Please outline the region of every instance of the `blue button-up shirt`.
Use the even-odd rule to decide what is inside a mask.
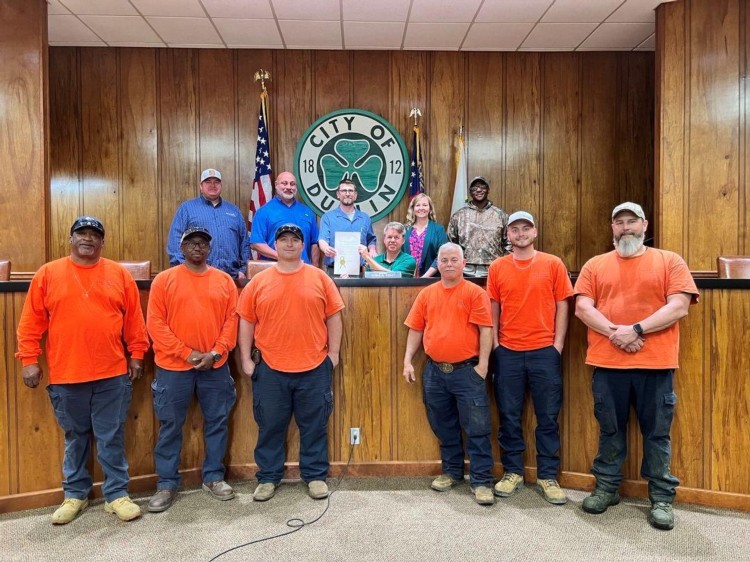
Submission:
[[[339,207],[325,213],[321,219],[319,239],[327,242],[331,247],[335,247],[335,232],[360,232],[360,243],[368,247],[376,244],[376,237],[373,231],[371,220],[367,214],[359,210],[355,210],[352,220]],[[334,258],[325,257],[325,265],[330,266],[334,265]]]
[[[317,244],[318,238],[318,229],[316,216],[309,208],[295,199],[289,207],[276,196],[257,211],[253,217],[250,238],[250,244],[263,243],[275,249],[275,232],[282,224],[295,224],[302,230],[304,238],[304,247],[301,258],[306,264],[311,264],[311,250],[313,244]],[[269,260],[271,259],[261,255],[261,259]]]
[[[220,198],[216,206],[202,195],[181,204],[178,208],[173,219],[168,236],[167,249],[170,264],[174,266],[185,262],[180,247],[180,239],[184,231],[189,227],[202,227],[207,229],[212,236],[211,249],[207,259],[208,264],[227,273],[236,279],[239,272],[245,272],[250,253],[245,218],[237,206]]]

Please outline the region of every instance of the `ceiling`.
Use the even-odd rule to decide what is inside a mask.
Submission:
[[[481,51],[601,51],[654,50],[654,8],[666,0],[47,0],[49,7],[49,44],[55,46],[107,46],[225,48],[442,50]]]

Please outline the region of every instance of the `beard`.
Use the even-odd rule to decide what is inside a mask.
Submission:
[[[628,258],[637,254],[643,246],[645,235],[644,231],[639,234],[632,233],[633,235],[627,237],[623,235],[618,238],[616,236],[613,241],[615,249],[620,256],[624,258]]]

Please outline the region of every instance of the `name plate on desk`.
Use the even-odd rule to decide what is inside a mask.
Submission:
[[[380,271],[364,271],[364,278],[372,278],[376,279],[391,278],[402,278],[402,272],[386,271],[388,272]]]

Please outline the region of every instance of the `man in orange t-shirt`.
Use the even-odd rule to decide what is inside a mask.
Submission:
[[[32,279],[17,331],[18,349],[16,357],[22,361],[24,385],[36,388],[43,377],[39,362],[41,337],[47,332],[46,349],[50,383],[47,388],[57,421],[64,433],[63,486],[65,500],[52,516],[53,524],[69,524],[87,505],[93,480],[87,468],[92,433],[96,441],[98,459],[105,477],[102,489],[106,501],[104,509],[126,522],[139,517],[142,511],[128,496],[127,488],[129,479],[124,439],[125,423],[132,395],[132,381],[139,378],[143,370],[143,357],[149,346],[137,286],[131,275],[117,263],[101,257],[105,231],[100,220],[85,216],[76,219],[70,230],[70,256],[43,265]],[[131,356],[128,360],[122,345],[123,339]]]
[[[566,268],[558,257],[534,249],[537,232],[533,215],[524,211],[518,211],[509,216],[508,237],[513,249],[512,254],[496,259],[490,266],[487,285],[492,307],[494,351],[494,389],[500,415],[499,441],[505,474],[495,487],[495,495],[508,497],[524,484],[523,453],[525,449],[521,419],[527,386],[531,393],[536,419],[537,485],[547,501],[557,505],[567,503],[567,497],[558,484],[560,438],[558,420],[562,399],[561,357],[569,319],[569,299],[574,291]]]
[[[314,500],[328,497],[326,479],[329,470],[328,451],[328,419],[333,409],[332,374],[338,362],[343,327],[341,314],[344,304],[333,281],[323,271],[303,262],[304,234],[296,224],[283,224],[276,230],[275,237],[278,264],[256,275],[241,293],[237,309],[240,320],[238,340],[243,372],[252,380],[253,398],[253,411],[259,430],[254,456],[259,469],[256,475],[259,484],[253,495],[255,501],[270,500],[283,476],[285,457],[285,439],[288,426],[293,414],[300,431],[300,472]]]
[[[582,507],[587,513],[599,514],[620,501],[618,489],[623,477],[621,467],[627,453],[627,421],[631,404],[635,407],[643,439],[643,457],[641,475],[647,479],[651,505],[649,523],[656,528],[667,530],[674,528],[673,502],[679,481],[670,471],[671,451],[670,431],[676,400],[673,384],[674,371],[678,366],[679,344],[679,320],[687,315],[690,304],[698,301],[698,291],[687,265],[676,253],[644,247],[643,242],[648,224],[640,204],[626,202],[615,207],[611,215],[615,251],[592,258],[584,266],[575,285],[576,316],[588,326],[588,347],[586,363],[594,366],[593,387],[595,415],[600,427],[599,450],[591,469],[596,478],[596,487],[592,495],[584,499]]]
[[[147,315],[147,327],[153,342],[157,375],[152,384],[154,409],[160,422],[159,437],[154,450],[155,466],[158,477],[156,494],[148,501],[149,512],[162,512],[172,506],[180,480],[179,469],[184,423],[193,395],[197,395],[204,419],[205,458],[202,469],[203,489],[219,500],[232,500],[235,491],[224,481],[225,469],[223,462],[227,447],[229,415],[236,401],[235,383],[229,371],[228,354],[236,346],[237,330],[236,306],[237,290],[233,280],[228,274],[207,264],[212,238],[208,230],[201,227],[189,227],[183,233],[180,240],[180,250],[185,259],[183,263],[158,274],[152,282]]]
[[[403,375],[408,384],[415,381],[413,359],[422,341],[428,360],[422,373],[424,402],[430,426],[440,442],[442,474],[433,480],[431,487],[438,492],[447,491],[463,479],[464,453],[461,430],[465,430],[470,466],[470,481],[477,503],[484,505],[494,505],[492,486],[493,457],[490,438],[491,428],[488,397],[485,380],[488,370],[488,360],[492,342],[490,304],[487,294],[480,287],[462,278],[466,263],[461,246],[447,242],[441,246],[438,253],[437,264],[441,277],[440,281],[420,291],[405,321],[409,329],[406,346]]]

